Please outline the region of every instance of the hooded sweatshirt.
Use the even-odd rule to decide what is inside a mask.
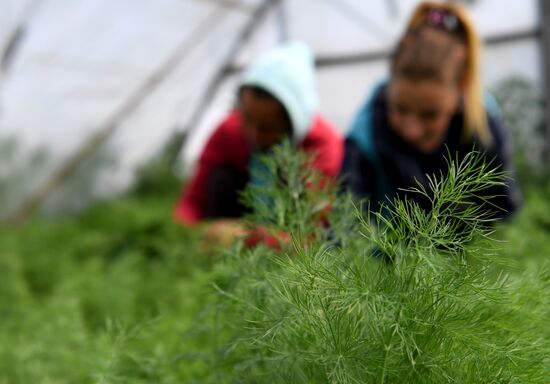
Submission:
[[[255,86],[263,89],[273,95],[283,106],[289,115],[292,126],[292,140],[298,149],[313,153],[314,159],[312,166],[330,179],[338,176],[343,158],[343,139],[334,126],[319,114],[314,75],[314,61],[310,51],[303,43],[293,42],[279,46],[258,59],[244,74],[240,82],[240,86]],[[217,128],[209,139],[201,155],[195,172],[190,183],[175,207],[174,215],[177,220],[185,224],[195,224],[205,217],[206,208],[206,187],[211,174],[220,167],[229,168],[250,180],[250,168],[254,155],[245,137],[243,130],[243,121],[240,111],[237,109],[230,112]]]

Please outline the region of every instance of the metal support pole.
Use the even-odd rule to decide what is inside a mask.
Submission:
[[[83,164],[110,138],[125,119],[138,108],[141,104],[173,71],[193,47],[201,41],[201,37],[205,35],[227,12],[221,8],[214,11],[201,22],[194,32],[180,44],[162,65],[145,79],[142,83],[114,113],[94,133],[84,140],[80,146],[32,193],[7,217],[6,221],[13,224],[21,223],[27,220],[42,204],[48,197],[78,171]]]
[[[277,7],[276,14],[278,30],[279,40],[282,42],[287,41],[289,37],[288,28],[288,23],[285,6],[285,1],[281,0]]]
[[[243,28],[237,37],[232,41],[232,45],[227,55],[220,65],[201,96],[197,107],[193,112],[181,133],[174,136],[175,142],[170,144],[170,148],[178,148],[172,153],[172,157],[169,161],[172,166],[175,164],[183,146],[188,137],[192,135],[209,106],[217,91],[230,71],[230,65],[241,48],[260,24],[271,9],[279,4],[280,0],[264,0],[256,9],[252,14],[248,22]]]
[[[548,169],[550,169],[550,1],[546,0],[539,0],[539,17],[540,27],[542,31],[540,40],[542,64],[541,62],[543,85],[544,109],[544,120],[543,122],[546,136],[545,155],[545,163]]]

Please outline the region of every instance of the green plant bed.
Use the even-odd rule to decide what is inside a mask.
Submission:
[[[453,382],[546,383],[549,376],[550,307],[549,274],[546,264],[550,251],[546,212],[550,212],[550,187],[538,185],[525,189],[526,203],[521,214],[489,236],[483,227],[476,227],[473,241],[453,238],[433,222],[434,217],[400,206],[403,219],[381,229],[370,220],[358,220],[355,208],[344,200],[333,202],[330,234],[316,222],[322,207],[319,198],[334,191],[302,188],[304,175],[299,166],[302,159],[282,154],[275,165],[286,170],[285,184],[248,192],[254,204],[261,204],[251,222],[265,222],[293,234],[294,242],[279,252],[262,246],[247,250],[240,241],[218,254],[204,254],[199,244],[200,231],[180,228],[170,221],[175,196],[156,197],[152,192],[98,205],[78,217],[56,220],[37,219],[20,228],[2,228],[0,237],[0,383],[249,383],[276,382],[337,383],[430,383]],[[433,230],[420,231],[419,222]]]
[[[0,298],[2,315],[0,319],[0,383],[59,383],[178,382],[208,373],[204,360],[194,358],[192,353],[209,344],[210,335],[195,327],[203,315],[204,307],[211,297],[209,270],[212,260],[198,251],[198,233],[180,228],[171,221],[172,197],[163,199],[148,199],[129,198],[113,203],[99,205],[77,218],[59,220],[55,222],[37,219],[18,229],[3,229],[0,235]]]
[[[296,212],[303,212],[303,217],[313,217],[314,204],[305,208],[288,187],[308,177],[290,172],[285,160],[291,156],[283,151],[279,159],[268,163],[272,174],[283,174],[281,183],[264,198],[250,200],[253,206],[268,203],[273,216],[265,218],[269,209],[259,207],[261,218],[294,235],[293,245],[283,252],[260,247],[253,250],[237,247],[227,254],[225,262],[218,267],[222,328],[232,330],[226,336],[224,353],[219,356],[218,368],[226,372],[217,379],[222,382],[257,383],[443,383],[546,383],[550,374],[550,337],[547,324],[550,313],[550,275],[547,264],[539,264],[536,270],[515,268],[511,275],[509,259],[497,255],[502,244],[494,240],[493,227],[484,213],[467,203],[476,192],[502,180],[502,176],[479,164],[474,155],[461,164],[454,164],[446,178],[433,178],[431,188],[435,196],[432,211],[424,212],[412,202],[396,201],[383,213],[366,216],[357,210],[336,207],[332,223],[332,237],[304,242],[314,230],[296,217]]]

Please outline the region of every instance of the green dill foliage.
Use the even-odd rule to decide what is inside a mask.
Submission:
[[[331,188],[321,191],[308,189],[303,172],[304,155],[294,155],[289,146],[282,146],[264,163],[272,175],[279,175],[273,184],[261,190],[262,199],[254,187],[245,195],[254,208],[253,221],[266,222],[292,233],[293,245],[283,252],[261,247],[246,249],[239,244],[227,252],[224,262],[218,266],[216,285],[221,295],[217,310],[217,327],[225,332],[219,342],[218,359],[213,369],[220,373],[215,382],[248,383],[547,383],[550,376],[550,337],[547,324],[550,289],[550,273],[546,267],[512,276],[494,273],[495,249],[491,236],[490,216],[482,205],[474,204],[480,191],[502,182],[504,176],[479,161],[479,156],[472,154],[459,163],[450,161],[448,174],[431,177],[429,188],[418,187],[415,191],[431,199],[433,209],[426,213],[413,202],[396,200],[382,213],[361,212],[343,198],[334,201]],[[311,233],[328,232],[313,219],[319,211],[317,203],[332,201],[330,236],[309,237]]]
[[[336,184],[321,180],[317,172],[313,171],[310,165],[312,161],[311,157],[302,152],[296,153],[288,140],[274,148],[267,154],[260,157],[258,166],[252,170],[254,180],[244,192],[242,198],[245,205],[249,207],[252,213],[247,219],[253,224],[271,226],[291,233],[297,236],[322,236],[326,233],[319,224],[325,215],[334,195]]]
[[[211,344],[209,335],[198,324],[208,324],[210,319],[204,319],[203,307],[212,295],[210,289],[209,258],[198,250],[198,233],[177,227],[169,219],[175,195],[166,197],[128,198],[107,204],[99,204],[82,216],[55,221],[35,219],[21,228],[1,228],[0,235],[0,383],[164,383],[189,382],[195,377],[209,375],[208,353]]]
[[[277,208],[264,209],[254,220],[291,232],[296,242],[279,252],[262,247],[245,250],[239,242],[225,252],[223,263],[200,246],[200,231],[177,228],[169,219],[179,188],[164,186],[165,178],[150,180],[132,196],[94,206],[81,215],[54,220],[36,219],[19,228],[0,227],[0,383],[255,383],[420,382],[527,383],[548,382],[550,326],[550,272],[547,261],[550,256],[550,183],[533,185],[524,190],[526,207],[511,223],[495,228],[498,244],[489,239],[489,227],[469,221],[481,243],[443,231],[445,225],[463,229],[456,212],[443,203],[437,214],[419,215],[425,221],[395,219],[386,225],[372,225],[383,218],[356,215],[356,209],[345,197],[334,200],[332,186],[304,189],[296,200],[287,180],[267,189]],[[301,188],[304,176],[294,155],[278,160],[286,173],[292,172],[291,182]],[[325,202],[331,203],[330,231],[325,231]],[[453,188],[440,186],[448,194],[467,180],[457,179]],[[270,199],[262,198],[254,204],[266,204]]]

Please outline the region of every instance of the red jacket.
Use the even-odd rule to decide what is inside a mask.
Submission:
[[[205,206],[206,184],[213,170],[220,166],[228,166],[245,175],[249,174],[248,167],[251,151],[243,133],[242,120],[239,111],[235,110],[228,115],[215,131],[208,141],[201,155],[193,178],[175,207],[174,214],[176,220],[188,225],[198,223],[204,216]],[[332,124],[317,114],[313,119],[312,125],[307,135],[298,147],[307,152],[315,152],[313,166],[326,176],[333,178],[339,175],[344,149],[342,137]]]

